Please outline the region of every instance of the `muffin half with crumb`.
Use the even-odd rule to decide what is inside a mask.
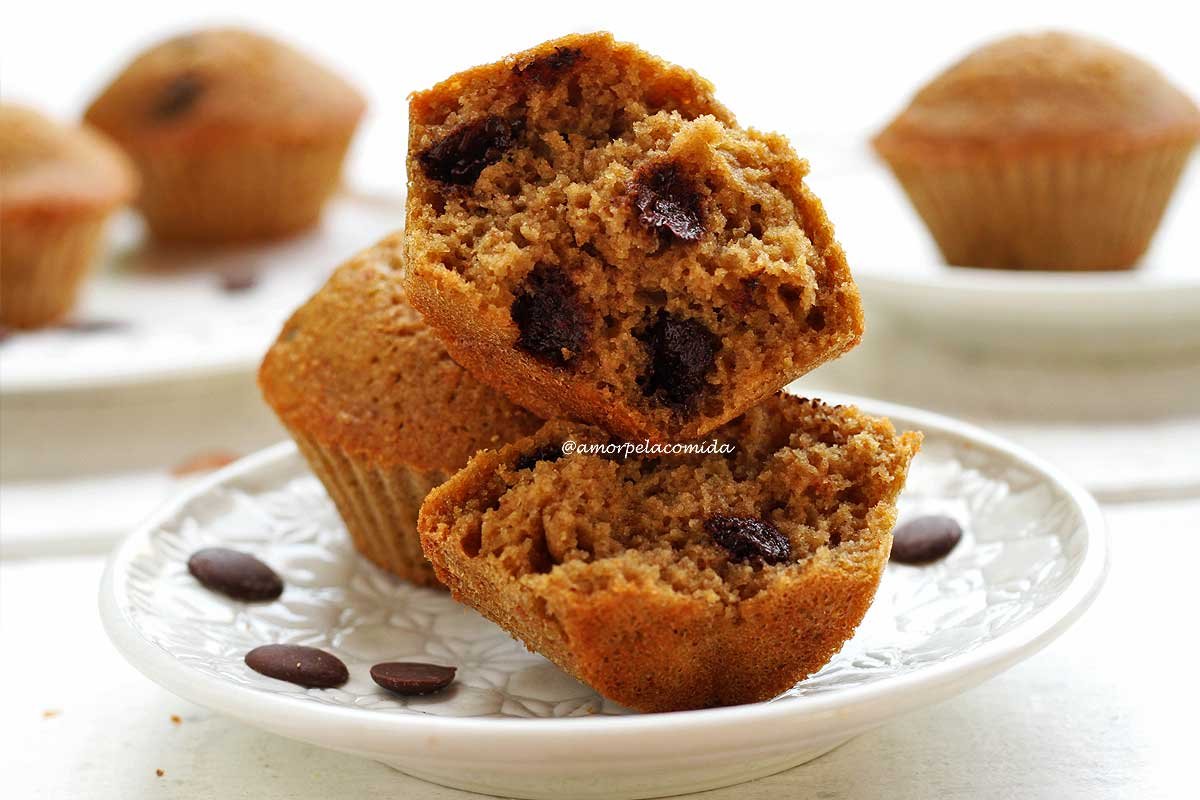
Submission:
[[[422,553],[416,533],[417,513],[427,492],[461,467],[480,449],[499,446],[535,431],[542,423],[472,377],[451,360],[443,347],[406,301],[399,278],[403,263],[400,236],[396,233],[341,266],[318,293],[291,316],[259,369],[259,383],[264,395],[335,502],[357,549],[378,566],[421,585],[438,585]]]
[[[890,422],[849,409],[779,394],[713,433],[719,441],[736,445],[733,454],[678,454],[625,458],[583,451],[586,446],[610,444],[609,436],[595,427],[557,421],[497,452],[486,451],[427,498],[419,516],[422,544],[440,579],[461,599],[609,699],[640,711],[667,711],[754,702],[772,698],[823,666],[852,634],[870,605],[888,557],[897,498],[921,439],[918,433],[897,434]],[[575,451],[564,456],[564,441]]]
[[[113,213],[132,199],[137,186],[133,167],[116,146],[90,128],[60,125],[28,107],[0,102],[0,324],[15,328],[33,328],[50,324],[67,314],[74,304],[81,286],[104,241],[105,228]]]
[[[345,80],[290,46],[253,32],[237,29],[210,29],[179,36],[152,47],[129,64],[87,109],[86,119],[120,143],[133,157],[144,179],[139,205],[153,234],[163,239],[213,242],[281,236],[311,227],[318,221],[322,208],[339,183],[343,160],[366,105],[361,95]]]
[[[803,182],[808,168],[781,136],[740,129],[705,79],[602,34],[566,36],[492,65],[465,72],[411,98],[407,240],[409,296],[459,362],[539,416],[581,419],[632,439],[695,438],[740,414],[796,377],[853,347],[861,336],[863,322],[856,288],[821,204]]]

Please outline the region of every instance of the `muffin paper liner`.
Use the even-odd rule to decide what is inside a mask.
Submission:
[[[327,446],[300,432],[290,431],[300,450],[334,502],[359,553],[384,570],[423,586],[442,587],[421,549],[417,528],[418,513],[426,494],[449,477],[441,472],[426,472],[404,467],[378,468],[337,448]]]
[[[950,164],[928,164],[889,159],[890,166],[934,237],[946,261],[953,265],[1009,269],[1114,270],[1131,268],[1147,249],[1192,149],[1192,142],[1159,145],[1130,151],[1098,153],[1055,153]]]
[[[275,237],[314,226],[328,197],[336,190],[350,136],[318,144],[271,144],[241,145],[187,153],[155,153],[142,157],[140,164],[143,182],[139,204],[149,226],[160,239],[211,241]]]
[[[82,219],[60,220],[15,220],[4,224],[0,237],[0,322],[11,327],[32,328],[48,324],[65,315],[74,305],[80,287],[88,273],[103,240],[108,214],[90,214]]]

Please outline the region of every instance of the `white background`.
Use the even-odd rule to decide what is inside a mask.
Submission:
[[[74,118],[136,51],[164,37],[202,24],[250,24],[294,43],[335,67],[366,91],[372,107],[350,172],[355,179],[382,188],[402,188],[407,96],[470,64],[483,63],[566,32],[605,29],[671,61],[689,66],[709,78],[742,124],[787,133],[803,156],[809,149],[859,140],[886,121],[921,83],[979,43],[1010,32],[1060,28],[1101,36],[1149,59],[1193,96],[1200,96],[1200,46],[1194,2],[894,2],[670,2],[614,0],[595,2],[402,2],[360,2],[356,0],[253,2],[230,0],[184,3],[125,0],[73,2],[27,0],[9,3],[0,35],[4,97],[31,102],[58,115]]]

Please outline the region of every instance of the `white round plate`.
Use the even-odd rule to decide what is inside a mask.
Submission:
[[[348,257],[403,225],[403,200],[392,197],[343,193],[332,200],[318,229],[276,242],[214,249],[167,247],[153,244],[143,236],[140,223],[132,213],[120,216],[114,226],[110,250],[86,286],[72,319],[114,326],[85,332],[65,326],[12,334],[0,345],[0,391],[6,394],[56,392],[188,379],[254,370],[289,314],[320,287],[331,272]],[[226,275],[254,275],[255,285],[238,291],[226,291],[222,286]]]
[[[813,186],[828,208],[869,311],[880,311],[902,318],[912,329],[972,348],[1077,352],[1089,355],[1200,351],[1200,227],[1193,223],[1200,215],[1200,168],[1193,166],[1184,174],[1148,253],[1135,269],[1112,272],[1014,271],[946,266],[923,223],[885,166],[862,153],[837,160],[836,171],[822,175],[819,161],[814,158]]]
[[[889,565],[874,604],[854,637],[822,671],[771,702],[710,710],[639,715],[606,701],[446,594],[395,580],[354,554],[331,502],[291,444],[278,445],[231,466],[163,509],[119,546],[107,568],[100,594],[102,619],[115,645],[134,666],[175,694],[271,732],[377,760],[432,782],[493,794],[534,798],[655,797],[736,784],[800,764],[897,715],[957,694],[1027,657],[1057,636],[1081,614],[1099,589],[1107,565],[1103,519],[1091,498],[1035,457],[978,429],[929,413],[852,398],[836,398],[926,433],[901,503],[901,517],[932,512],[952,514],[964,524],[964,539],[949,557],[930,566]],[[233,602],[203,589],[186,571],[186,559],[197,549],[217,544],[255,552],[279,571],[288,585],[280,600],[261,606]],[[347,662],[352,679],[341,689],[309,690],[258,675],[243,664],[245,652],[272,641],[326,648]],[[403,700],[375,687],[367,673],[373,662],[416,659],[457,666],[457,683],[441,695]]]

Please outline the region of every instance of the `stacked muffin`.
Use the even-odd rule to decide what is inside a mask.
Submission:
[[[890,549],[896,499],[921,438],[856,411],[779,394],[787,382],[856,345],[863,331],[859,296],[823,208],[804,183],[807,166],[781,136],[741,128],[702,78],[602,34],[570,36],[456,76],[411,98],[407,229],[345,267],[285,328],[259,373],[263,388],[340,507],[356,543],[374,560],[412,577],[416,536],[436,575],[459,598],[610,698],[639,710],[675,710],[769,699],[822,666],[853,632],[872,599]],[[423,498],[415,532],[411,511],[429,486],[455,473]]]

